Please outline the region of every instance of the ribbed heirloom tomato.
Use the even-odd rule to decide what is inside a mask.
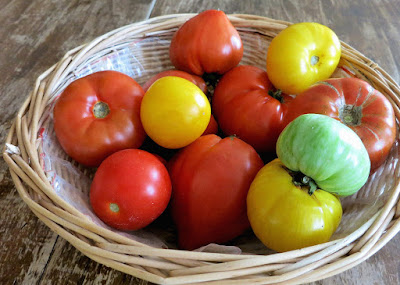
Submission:
[[[342,208],[339,199],[327,192],[320,190],[316,190],[310,196],[308,187],[294,184],[294,178],[280,160],[276,159],[263,167],[258,173],[251,185],[247,198],[247,211],[251,226],[256,236],[268,247],[279,252],[288,251],[318,244],[328,241],[337,228],[341,220],[342,214]]]
[[[179,28],[172,38],[169,52],[171,61],[176,68],[193,74],[202,75],[205,73],[215,73],[222,74],[234,67],[239,63],[243,55],[243,47],[241,39],[237,31],[223,11],[211,10],[207,10],[190,19]]]
[[[212,242],[219,243],[226,242],[239,235],[249,227],[249,223],[246,212],[246,196],[252,180],[263,165],[261,158],[251,146],[236,137],[229,137],[222,139],[215,135],[207,135],[201,137],[178,153],[169,163],[168,167],[173,187],[173,191],[171,203],[171,208],[173,219],[177,226],[179,239],[179,247],[186,249],[194,249]]]
[[[141,146],[146,136],[140,120],[140,106],[144,93],[142,87],[132,78],[122,73],[114,71],[101,71],[79,79],[73,82],[65,89],[56,102],[54,109],[54,129],[58,140],[67,154],[77,161],[87,166],[97,166],[109,155],[117,151],[128,148],[137,148]]]
[[[160,216],[167,206],[171,195],[171,182],[167,169],[159,158],[145,151],[137,149],[128,149],[117,152],[113,154],[103,161],[95,174],[90,190],[90,201],[94,211],[99,218],[107,224],[115,228],[125,230],[134,230],[142,228],[148,225],[158,217]]]

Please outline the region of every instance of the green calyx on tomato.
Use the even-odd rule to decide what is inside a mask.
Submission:
[[[308,189],[308,194],[311,195],[316,191],[318,187],[314,180],[300,172],[295,172],[285,167],[287,171],[290,175],[292,178],[293,184],[297,186],[303,187],[307,187],[309,190]]]
[[[285,166],[291,170],[297,172],[299,171],[314,180],[320,189],[343,196],[347,196],[355,193],[364,185],[368,178],[370,169],[370,160],[366,149],[358,135],[348,127],[340,122],[328,116],[317,114],[306,114],[298,117],[287,126],[280,135],[277,142],[277,155]]]

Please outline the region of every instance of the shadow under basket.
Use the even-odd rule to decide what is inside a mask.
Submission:
[[[54,103],[61,92],[73,80],[100,70],[116,70],[128,74],[141,84],[160,71],[173,68],[168,53],[170,41],[174,32],[187,20],[196,14],[179,14],[159,17],[125,26],[110,32],[68,52],[62,59],[38,78],[33,90],[21,108],[10,130],[3,155],[20,196],[41,221],[91,259],[125,273],[159,284],[207,283],[212,284],[274,284],[278,283],[295,284],[314,281],[340,273],[362,262],[382,248],[400,229],[399,184],[399,143],[397,139],[386,161],[369,179],[366,185],[356,194],[342,199],[344,213],[341,225],[328,243],[283,253],[272,252],[259,242],[250,231],[226,245],[210,245],[196,251],[176,250],[176,235],[167,214],[144,230],[129,232],[113,230],[100,221],[91,210],[88,196],[93,169],[88,169],[71,160],[60,147],[54,135],[52,113]],[[268,46],[273,37],[291,23],[250,15],[227,15],[240,34],[244,45],[244,55],[240,64],[249,64],[265,69],[265,59]],[[400,116],[400,87],[389,75],[376,64],[342,41],[342,57],[334,77],[352,76],[364,79],[381,92],[391,101],[395,111],[397,126]]]

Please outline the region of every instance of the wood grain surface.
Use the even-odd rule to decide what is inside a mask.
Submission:
[[[315,21],[329,26],[336,32],[340,39],[350,44],[383,67],[396,81],[400,83],[400,4],[399,0],[349,1],[345,0],[327,1],[288,1],[268,0],[236,1],[232,0],[214,1],[186,0],[118,0],[114,1],[64,0],[0,0],[0,147],[3,148],[5,138],[18,110],[29,93],[37,77],[44,71],[59,60],[67,51],[109,31],[124,25],[160,15],[175,13],[198,12],[208,9],[219,9],[229,13],[243,13],[260,15],[294,22]],[[95,262],[86,257],[49,229],[37,218],[22,201],[16,192],[5,162],[0,159],[0,284],[149,284],[149,283],[106,267]],[[319,281],[312,284],[400,284],[400,235],[397,236],[368,260],[353,268],[336,276]]]

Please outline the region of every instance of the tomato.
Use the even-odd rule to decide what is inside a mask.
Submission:
[[[188,73],[183,71],[177,70],[167,70],[159,73],[154,76],[147,81],[143,86],[144,91],[146,92],[151,85],[157,80],[163,77],[170,76],[174,76],[183,78],[190,81],[196,85],[201,89],[203,93],[207,93],[207,86],[205,82],[201,77],[194,75]]]
[[[159,79],[151,85],[143,98],[140,111],[140,115],[144,129],[151,139],[164,148],[175,149],[183,147],[191,143],[202,135],[210,121],[211,111],[209,101],[202,91],[194,84],[187,80],[179,77],[168,76]]]
[[[340,78],[338,79],[330,79],[323,81],[317,83],[296,97],[288,106],[288,110],[285,120],[285,124],[290,122],[302,114],[311,113],[323,114],[334,118],[345,124],[358,134],[363,142],[368,152],[371,162],[371,171],[375,170],[385,161],[394,142],[396,137],[396,130],[394,110],[388,99],[381,93],[366,82],[360,79],[352,78]]]
[[[266,72],[256,67],[247,65],[242,65],[232,69],[221,78],[215,90],[212,102],[213,112],[222,131],[228,135],[235,135],[251,145],[258,151],[263,152],[274,152],[277,139],[280,133],[283,129],[283,119],[286,106],[286,102],[290,101],[291,97],[284,95],[276,95],[275,98],[269,94],[275,90],[273,86],[269,80]]]
[[[190,81],[199,87],[205,95],[207,92],[207,86],[205,82],[201,77],[187,73],[187,72],[176,70],[168,70],[159,73],[154,76],[147,81],[143,86],[144,91],[146,92],[151,85],[157,80],[163,77],[169,76],[173,76],[180,77],[186,79]],[[216,134],[218,131],[218,125],[212,114],[211,116],[210,121],[206,129],[203,134],[203,135],[208,134]]]
[[[240,36],[223,11],[211,10],[207,10],[190,19],[179,28],[172,38],[169,53],[171,61],[176,68],[197,75],[202,75],[205,73],[215,73],[222,74],[234,67],[239,63],[243,55],[243,46]]]
[[[249,226],[246,211],[246,196],[251,183],[257,172],[263,165],[262,160],[252,147],[236,137],[227,137],[223,139],[215,135],[207,135],[201,137],[181,151],[170,160],[168,168],[170,173],[173,187],[171,206],[172,217],[177,227],[180,247],[186,249],[194,249],[210,243],[222,243],[230,240],[244,232]]]
[[[276,251],[281,252],[298,249],[326,242],[328,241],[337,228],[341,220],[342,214],[342,208],[339,199],[327,192],[319,189],[315,191],[310,195],[309,190],[306,186],[296,185],[297,181],[279,159],[275,159],[263,167],[258,173],[251,185],[247,198],[247,211],[249,220],[252,228],[256,236],[268,247]]]
[[[217,134],[218,130],[218,125],[213,115],[211,115],[209,124],[208,125],[206,129],[203,133],[202,135],[213,134]]]
[[[290,123],[283,131],[279,137],[277,143],[277,153],[278,157],[286,167],[292,171],[300,172],[310,178],[320,189],[343,196],[347,196],[355,193],[364,185],[368,178],[370,170],[370,162],[367,151],[362,142],[355,132],[345,125],[330,117],[318,114],[306,114],[300,116]]]
[[[114,71],[101,71],[79,79],[67,86],[56,102],[54,109],[54,128],[57,138],[65,152],[75,160],[87,166],[97,166],[109,155],[117,151],[128,148],[136,148],[140,147],[146,136],[140,120],[140,106],[144,93],[142,88],[135,80],[124,74]]]
[[[337,66],[339,62],[341,54],[341,45],[339,40],[335,33],[326,26],[316,23],[298,23],[288,27],[280,32],[271,42],[267,52],[267,71],[270,79],[274,86],[289,94],[297,94],[303,91],[309,87],[315,82],[329,78]]]
[[[102,162],[95,174],[90,190],[90,201],[93,209],[97,216],[104,222],[114,228],[124,230],[136,230],[145,227],[161,215],[166,208],[170,199],[171,193],[171,182],[167,169],[157,157],[145,151],[137,149],[128,149],[114,153]]]

